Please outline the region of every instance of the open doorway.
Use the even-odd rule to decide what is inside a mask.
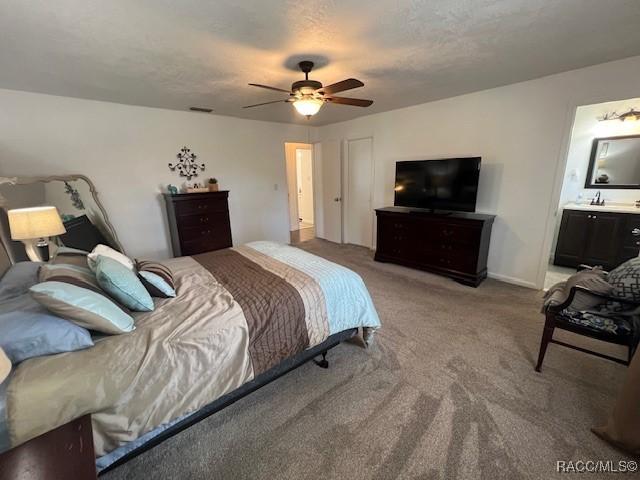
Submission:
[[[604,270],[610,270],[632,257],[638,256],[640,248],[640,229],[634,230],[636,222],[640,226],[640,209],[636,208],[636,202],[640,197],[640,123],[635,115],[619,116],[633,110],[640,110],[640,98],[580,106],[576,110],[571,133],[559,202],[555,214],[555,225],[544,283],[545,290],[571,276],[579,265],[602,266]]]
[[[290,240],[292,244],[298,243],[312,239],[316,237],[315,218],[314,189],[314,173],[313,148],[312,144],[294,143],[285,143],[287,179],[289,204],[290,236]]]

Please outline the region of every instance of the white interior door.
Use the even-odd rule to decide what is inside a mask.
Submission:
[[[322,234],[318,229],[317,234],[330,241],[342,243],[342,206],[341,202],[342,190],[341,174],[342,170],[341,153],[340,142],[336,140],[330,140],[321,142],[322,190],[322,201],[323,223]]]
[[[372,248],[373,242],[372,180],[373,174],[372,138],[359,139],[347,141],[346,155],[347,159],[345,171],[346,176],[345,183],[345,242]]]

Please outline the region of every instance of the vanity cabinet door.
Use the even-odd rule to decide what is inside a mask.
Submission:
[[[624,215],[600,212],[588,213],[587,219],[590,224],[588,237],[586,238],[584,255],[582,263],[590,265],[601,265],[607,270],[612,269],[616,267],[620,251],[620,238],[625,219]]]
[[[570,210],[564,210],[557,242],[554,260],[554,264],[562,266],[572,267],[576,267],[582,263],[586,245],[589,235],[590,220],[591,215],[584,211]]]

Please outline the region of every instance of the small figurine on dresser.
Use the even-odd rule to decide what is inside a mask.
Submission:
[[[209,192],[209,188],[203,185],[198,183],[194,183],[194,184],[190,186],[187,183],[186,192],[189,193],[200,193]]]

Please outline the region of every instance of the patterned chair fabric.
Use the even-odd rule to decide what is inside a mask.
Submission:
[[[591,330],[597,333],[605,333],[616,336],[625,337],[632,334],[633,330],[631,321],[625,318],[617,317],[611,317],[603,316],[583,311],[579,311],[571,309],[566,309],[558,314],[558,318],[574,325]]]
[[[610,272],[607,277],[608,283],[614,287],[613,296],[640,303],[640,257],[635,257],[625,262]],[[631,309],[630,307],[618,302],[610,301],[601,307],[599,311],[619,312]]]

